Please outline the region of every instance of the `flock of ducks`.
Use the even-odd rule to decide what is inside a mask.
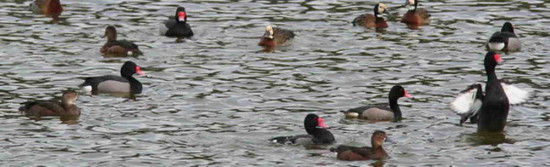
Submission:
[[[479,132],[495,132],[500,133],[504,130],[509,110],[510,104],[517,104],[525,101],[529,96],[528,92],[503,82],[498,78],[495,71],[498,64],[502,61],[502,56],[496,52],[511,52],[520,51],[521,47],[520,41],[514,32],[513,24],[506,22],[500,31],[493,34],[485,45],[488,51],[484,59],[484,65],[487,77],[484,92],[481,84],[477,83],[470,86],[465,90],[460,92],[456,98],[450,103],[450,108],[455,111],[461,116],[460,125],[468,121],[477,125]],[[143,85],[132,75],[145,75],[141,68],[132,61],[126,61],[121,68],[120,76],[112,75],[85,78],[85,80],[80,86],[84,91],[93,94],[108,93],[141,94]],[[403,116],[398,104],[398,99],[402,97],[413,97],[400,85],[394,85],[388,93],[388,103],[383,105],[364,106],[342,111],[346,118],[354,118],[375,121],[399,121]],[[29,116],[80,116],[80,109],[74,104],[78,97],[78,93],[72,90],[64,92],[60,101],[53,100],[39,101],[31,101],[24,103],[19,110]],[[287,144],[320,145],[335,143],[335,138],[331,132],[327,130],[323,119],[315,114],[308,114],[304,121],[304,128],[308,134],[300,135],[275,137],[269,140],[275,143]],[[337,154],[337,158],[341,160],[360,160],[381,159],[389,157],[382,145],[387,138],[387,134],[382,131],[375,131],[371,138],[372,147],[358,147],[342,145],[329,149]],[[104,54],[123,55],[125,56],[142,54],[137,45],[129,41],[117,39],[117,32],[115,26],[107,26],[105,30],[107,41],[99,51]],[[163,22],[159,29],[161,34],[170,37],[184,38],[193,36],[193,32],[187,21],[187,14],[184,7],[178,7],[174,16]],[[363,14],[355,18],[352,22],[353,26],[361,26],[367,28],[388,28],[384,17],[389,11],[385,4],[379,3],[374,6],[373,14]],[[296,36],[293,31],[277,27],[267,26],[258,46],[269,47],[284,46]],[[419,26],[429,24],[430,15],[427,10],[418,8],[418,0],[406,0],[406,4],[409,8],[408,12],[404,14],[401,21],[413,29]],[[36,0],[31,5],[32,11],[49,15],[59,15],[63,10],[58,0]]]

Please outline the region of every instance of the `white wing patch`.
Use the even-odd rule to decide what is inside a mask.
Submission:
[[[508,85],[502,82],[501,81],[501,85],[505,92],[510,104],[518,104],[526,101],[529,96],[530,96],[528,91],[522,90],[512,85]]]
[[[470,113],[471,111],[472,115],[476,115],[477,113],[480,109],[482,105],[482,101],[480,99],[476,99],[470,109]]]
[[[477,91],[477,89],[472,89],[470,90],[469,90],[459,94],[450,104],[450,108],[456,112],[458,113],[456,114],[462,115],[471,112],[472,107],[474,107],[475,98]]]

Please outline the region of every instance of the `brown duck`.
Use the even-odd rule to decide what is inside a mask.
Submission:
[[[258,44],[260,46],[268,47],[283,46],[288,45],[291,39],[292,40],[295,36],[295,35],[293,31],[281,28],[276,27],[272,27],[271,25],[266,27],[265,32],[260,41]]]
[[[387,153],[384,149],[382,145],[386,140],[387,136],[385,132],[381,131],[375,131],[371,138],[371,143],[372,147],[364,146],[366,147],[357,147],[351,146],[341,145],[336,148],[331,148],[330,151],[337,153],[337,159],[341,160],[350,161],[370,160],[375,159],[384,159],[388,157]]]
[[[65,91],[63,94],[60,102],[56,100],[45,100],[33,101],[25,102],[18,110],[22,112],[27,116],[79,116],[81,112],[80,113],[80,109],[73,103],[79,98],[78,92],[70,90],[71,91]]]
[[[102,53],[107,55],[122,56],[134,56],[141,55],[142,53],[139,49],[137,45],[132,42],[124,40],[117,40],[117,32],[115,27],[113,26],[107,26],[105,30],[104,38],[105,37],[107,37],[107,41],[103,46],[100,51]]]

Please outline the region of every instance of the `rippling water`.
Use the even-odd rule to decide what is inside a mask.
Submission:
[[[422,1],[420,6],[432,12],[431,24],[412,31],[399,21],[405,9],[392,9],[388,29],[383,33],[352,27],[350,21],[356,16],[370,11],[376,2],[351,0],[265,1],[216,0],[187,2],[142,0],[131,1],[81,0],[62,1],[65,10],[57,20],[28,11],[29,1],[0,1],[0,93],[0,148],[0,164],[22,166],[38,165],[83,166],[147,165],[226,166],[300,166],[385,165],[484,166],[505,165],[536,166],[549,165],[550,127],[549,96],[550,1],[523,0],[519,1]],[[459,117],[447,107],[455,94],[474,82],[485,81],[482,60],[485,53],[483,44],[493,32],[498,31],[505,21],[512,21],[523,44],[523,51],[504,55],[504,64],[497,67],[497,75],[535,93],[528,102],[511,108],[504,141],[490,144],[480,143],[475,135],[476,125],[458,126]],[[144,85],[144,93],[133,100],[104,95],[82,96],[77,103],[83,111],[77,124],[68,125],[55,118],[37,121],[22,116],[17,110],[21,102],[36,99],[49,99],[64,90],[77,87],[84,77],[117,73],[125,60],[135,61],[150,76],[138,78]],[[371,132],[384,129],[395,142],[385,146],[392,158],[381,162],[347,162],[335,160],[335,155],[325,150],[308,150],[298,146],[281,146],[269,144],[266,139],[274,136],[306,133],[302,127],[303,117],[312,112],[322,115],[340,144],[369,145]],[[405,119],[398,123],[390,122],[372,123],[345,119],[338,111],[362,105],[387,101],[387,91],[395,84],[402,84],[416,98],[399,100]],[[104,58],[98,51],[106,39],[101,38],[105,25],[117,25],[120,39],[134,40],[145,54],[136,58]],[[178,5],[186,6],[191,25],[196,35],[183,43],[158,35],[158,24],[167,17],[171,16]],[[256,44],[268,23],[294,30],[298,35],[291,46],[279,48],[273,53],[265,53]],[[401,6],[405,1],[384,1],[390,7]]]

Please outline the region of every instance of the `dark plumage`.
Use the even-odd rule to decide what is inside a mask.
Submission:
[[[529,93],[521,90],[511,85],[507,85],[497,78],[495,71],[497,64],[502,61],[500,55],[491,51],[486,54],[484,61],[484,64],[487,77],[487,82],[485,88],[485,94],[483,94],[480,84],[475,84],[460,93],[456,99],[451,104],[451,109],[452,109],[462,116],[460,123],[462,123],[469,119],[473,122],[477,122],[478,126],[478,132],[502,132],[504,129],[509,111],[510,104],[515,104],[523,102],[528,98]]]
[[[194,34],[190,26],[187,22],[187,14],[185,8],[180,6],[176,9],[175,17],[169,17],[169,19],[163,22],[160,29],[160,33],[163,35],[170,37],[180,37],[178,38],[186,37],[190,37],[194,35]]]
[[[398,99],[402,97],[411,97],[403,87],[399,85],[394,85],[391,89],[388,96],[389,102],[389,108],[388,105],[366,106],[359,107],[351,109],[346,111],[342,111],[347,117],[352,118],[357,118],[375,121],[381,121],[400,120],[402,117],[401,111],[398,104]]]
[[[91,77],[85,78],[85,82],[79,85],[88,92],[90,92],[94,95],[100,93],[121,93],[140,94],[142,91],[142,84],[138,80],[133,77],[133,74],[145,75],[141,70],[141,68],[131,61],[126,61],[123,65],[120,70],[121,76],[109,75],[95,77]]]
[[[326,129],[326,125],[324,123],[323,119],[315,114],[308,114],[304,121],[304,128],[308,134],[300,135],[288,136],[274,137],[269,140],[274,143],[287,144],[299,144],[303,145],[320,144],[331,144],[335,142],[335,139],[332,133]]]
[[[45,100],[33,101],[25,102],[18,110],[22,112],[27,116],[80,116],[80,110],[74,103],[78,98],[78,93],[74,91],[65,91],[63,94],[60,102],[56,100]]]
[[[291,39],[292,40],[295,36],[295,35],[293,31],[277,27],[267,26],[265,32],[260,41],[258,44],[260,46],[268,47],[283,46],[288,45]]]
[[[107,41],[103,46],[100,51],[101,53],[109,55],[122,56],[130,56],[141,55],[142,53],[139,49],[137,45],[132,42],[124,40],[117,40],[117,32],[115,27],[113,26],[107,26],[105,30],[105,34],[104,37],[107,37]]]
[[[371,147],[366,146],[364,147],[357,147],[351,146],[341,145],[335,148],[331,148],[330,151],[337,153],[337,159],[341,160],[352,161],[368,160],[377,159],[384,159],[388,157],[388,155],[384,149],[382,145],[386,140],[387,136],[385,132],[381,131],[376,131],[372,134],[371,141]]]
[[[382,14],[386,14],[390,12],[388,11],[387,6],[381,3],[379,3],[374,6],[374,15],[372,14],[363,14],[355,18],[352,22],[353,26],[362,26],[368,28],[387,28],[388,26],[385,20],[382,16]]]
[[[514,30],[513,25],[509,22],[505,22],[500,32],[496,32],[494,33],[486,44],[486,48],[491,51],[500,51],[513,52],[521,50],[521,44],[519,40],[519,39],[514,32]]]

